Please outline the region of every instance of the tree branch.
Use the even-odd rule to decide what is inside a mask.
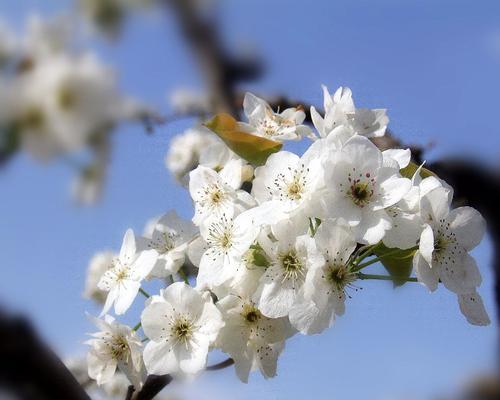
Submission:
[[[11,393],[24,400],[52,400],[57,399],[90,400],[89,396],[58,357],[38,338],[29,323],[25,319],[15,316],[11,316],[0,309],[0,360],[0,386],[7,388]]]

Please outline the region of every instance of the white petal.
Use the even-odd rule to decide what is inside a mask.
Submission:
[[[474,325],[485,326],[490,324],[490,319],[485,309],[483,301],[481,297],[478,293],[474,291],[472,293],[457,295],[460,309],[462,313],[466,318],[468,322]]]
[[[360,243],[371,244],[377,244],[384,236],[386,231],[391,228],[391,221],[384,210],[376,211],[371,211],[367,210],[363,215],[361,222],[357,225],[353,227],[353,231],[357,239]]]
[[[399,169],[405,168],[409,164],[411,157],[411,153],[410,149],[390,149],[383,151],[384,162],[385,164],[386,158],[387,158],[391,159],[397,162]]]
[[[160,342],[150,341],[145,346],[143,354],[144,363],[149,374],[162,375],[177,372],[179,367],[178,364],[178,360],[173,347],[169,342],[164,341]]]
[[[478,211],[470,207],[460,207],[451,211],[448,217],[448,220],[450,224],[450,228],[455,235],[458,241],[466,250],[470,251],[480,243],[485,233],[486,228],[486,224],[484,219]]]
[[[117,315],[121,315],[125,313],[131,305],[137,295],[141,284],[135,281],[126,280],[126,281],[121,282],[119,289],[119,293],[116,299],[114,307],[115,312]]]
[[[136,242],[134,234],[132,230],[128,229],[125,234],[119,256],[120,260],[125,264],[129,264],[135,255],[136,251]]]
[[[411,188],[411,181],[406,178],[401,178],[398,174],[394,174],[386,179],[380,182],[378,198],[380,202],[380,207],[385,208],[393,205],[398,202],[408,193]],[[384,168],[380,170],[381,175],[386,173],[390,174],[393,169],[386,169]]]
[[[422,255],[417,251],[414,257],[413,261],[413,265],[418,281],[422,283],[431,291],[435,291],[438,287],[439,277],[436,270],[431,268],[428,263]]]
[[[430,225],[426,225],[423,230],[420,237],[419,250],[421,255],[427,262],[432,267],[432,255],[434,251],[434,234],[432,229]]]
[[[443,255],[439,267],[439,273],[441,280],[446,287],[448,289],[458,294],[469,293],[481,284],[482,279],[478,268],[475,259],[467,253],[462,253],[457,255],[457,250],[455,249],[455,254],[447,253],[447,255]]]
[[[168,332],[164,330],[168,328],[171,319],[175,314],[171,305],[164,301],[149,304],[143,311],[141,317],[141,322],[145,335],[150,339],[154,341],[162,341],[167,339]]]

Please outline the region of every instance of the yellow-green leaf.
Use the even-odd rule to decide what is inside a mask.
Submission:
[[[401,175],[404,177],[409,178],[411,179],[417,171],[419,169],[419,165],[416,164],[412,162],[410,162],[407,167],[404,168],[400,170]],[[431,171],[423,167],[420,170],[420,175],[422,178],[426,178],[431,176],[435,176],[435,174]]]
[[[412,270],[412,261],[416,250],[412,249],[406,250],[399,250],[387,247],[381,243],[373,250],[377,257],[382,257],[380,261],[384,267],[393,278],[395,286],[400,286],[407,282],[404,279],[410,277]],[[391,255],[387,254],[391,253]]]
[[[223,113],[218,114],[204,125],[218,135],[225,143],[228,147],[238,155],[252,164],[259,166],[264,164],[269,156],[282,148],[282,143],[278,142],[262,137],[257,136],[243,131],[239,128],[237,121],[228,114]]]

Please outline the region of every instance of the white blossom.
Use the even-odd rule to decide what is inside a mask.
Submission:
[[[239,189],[242,182],[242,162],[239,160],[234,160],[226,164],[224,168],[219,172],[203,166],[199,166],[189,174],[190,179],[189,184],[189,190],[195,206],[195,214],[193,218],[194,225],[200,225],[203,221],[209,217],[217,217],[223,215],[230,217],[250,207],[255,204],[254,199],[246,192]]]
[[[184,283],[178,282],[169,286],[144,309],[141,318],[142,326],[145,334],[150,340],[145,347],[143,355],[145,365],[149,373],[158,375],[175,373],[194,374],[200,371],[205,367],[209,348],[214,342],[223,323],[220,313],[215,305],[209,300],[205,300],[199,292]]]
[[[259,233],[259,229],[258,225],[254,224],[248,213],[243,213],[234,218],[223,215],[218,218],[211,218],[203,223],[200,228],[201,236],[205,242],[203,254],[199,262],[199,270],[197,280],[197,288],[213,288],[221,284],[234,277],[243,257],[255,240]]]
[[[327,137],[336,127],[343,126],[349,128],[353,135],[356,134],[368,137],[376,137],[384,135],[389,119],[386,114],[386,109],[356,109],[352,97],[352,93],[350,89],[346,87],[341,87],[332,95],[330,95],[326,86],[323,86],[325,115],[323,119],[314,107],[311,107],[311,115],[313,122],[321,137]]]
[[[302,124],[305,118],[304,111],[294,108],[289,108],[279,113],[275,113],[266,101],[250,93],[246,93],[243,104],[245,114],[248,119],[248,124],[240,123],[243,128],[256,135],[277,141],[290,140],[297,140],[307,136],[311,136],[311,131],[307,126]]]
[[[115,374],[117,368],[124,373],[132,384],[138,389],[142,386],[142,382],[144,378],[142,368],[142,358],[141,356],[142,344],[135,332],[128,326],[120,324],[110,316],[107,315],[102,319],[91,318],[100,331],[91,335],[93,337],[85,343],[91,346],[87,357],[88,371],[89,377],[96,380],[99,385],[110,382]]]
[[[117,315],[122,314],[129,308],[136,296],[140,288],[141,282],[151,271],[155,264],[156,260],[156,255],[154,250],[148,250],[137,253],[137,246],[135,237],[133,231],[129,229],[125,234],[120,252],[118,257],[114,259],[112,268],[105,272],[98,284],[99,289],[109,292],[101,314],[102,315],[106,314],[114,303],[114,310]]]
[[[341,221],[335,220],[324,220],[317,230],[314,239],[316,243],[316,248],[323,258],[320,263],[313,264],[307,273],[302,295],[304,300],[290,312],[290,320],[293,326],[303,333],[308,334],[320,333],[331,325],[336,315],[344,315],[346,291],[357,278],[357,274],[351,269],[350,258],[356,247],[356,242],[349,226]]]
[[[173,138],[170,143],[169,150],[166,156],[165,161],[168,170],[173,174],[176,179],[180,180],[188,173],[199,165],[201,155],[206,148],[213,144],[219,143],[219,139],[207,129],[201,126],[197,126],[186,130]]]
[[[362,243],[375,244],[383,238],[386,231],[391,228],[391,221],[385,209],[399,202],[411,188],[411,181],[406,178],[402,178],[397,167],[384,165],[383,155],[378,148],[365,137],[357,135],[348,140],[343,147],[332,156],[325,164],[325,183],[329,192],[329,196],[325,197],[324,204],[328,216],[343,218],[352,226],[357,240]]]
[[[298,303],[301,298],[300,293],[304,284],[309,269],[314,268],[322,262],[322,258],[317,251],[314,240],[307,234],[303,234],[296,224],[290,221],[283,221],[273,227],[273,234],[276,239],[266,251],[270,258],[270,265],[260,279],[258,287],[253,297],[260,311],[267,317],[274,318],[287,316]]]
[[[146,249],[150,249],[155,252],[156,258],[156,262],[154,267],[149,276],[162,278],[177,273],[180,267],[184,264],[188,243],[192,240],[196,233],[196,229],[191,222],[180,218],[175,211],[170,211],[159,219],[155,224],[150,236],[145,238],[143,245]]]
[[[323,171],[320,159],[306,156],[300,157],[290,152],[281,151],[270,156],[265,165],[256,169],[253,184],[252,193],[263,211],[263,218],[283,219],[302,211],[313,215],[315,210],[311,210],[312,200],[319,194],[323,184]]]
[[[217,305],[222,314],[225,325],[220,331],[216,344],[221,350],[229,354],[234,361],[237,375],[243,382],[247,382],[249,374],[252,370],[259,369],[265,378],[275,377],[278,358],[284,347],[284,342],[290,334],[289,324],[286,318],[279,318],[271,319],[262,314],[250,298],[231,294],[219,301]]]

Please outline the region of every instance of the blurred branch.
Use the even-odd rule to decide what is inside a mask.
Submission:
[[[36,335],[33,329],[25,319],[7,314],[0,309],[0,360],[0,386],[7,388],[12,394],[24,400],[53,400],[57,399],[90,400],[90,398],[63,363]]]
[[[262,72],[261,64],[257,61],[239,60],[230,57],[223,48],[221,39],[217,30],[216,23],[200,11],[197,0],[163,0],[164,5],[173,12],[178,21],[180,29],[195,56],[206,83],[214,111],[219,112],[227,112],[235,116],[239,113],[236,100],[236,84],[244,80],[257,78]]]

